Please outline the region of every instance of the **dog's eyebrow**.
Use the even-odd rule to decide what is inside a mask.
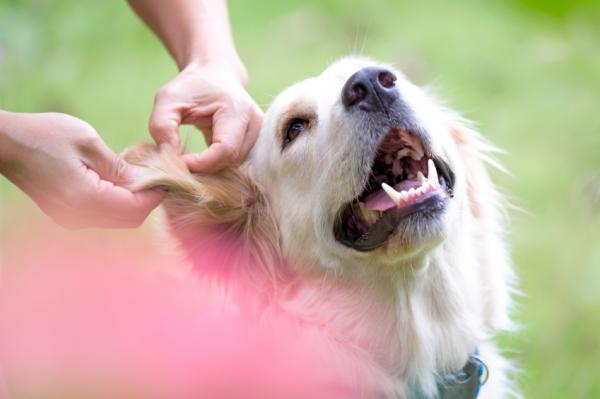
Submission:
[[[308,120],[310,122],[317,119],[316,104],[306,101],[295,101],[288,106],[281,114],[278,121],[278,131],[281,132],[284,128],[286,123],[293,119],[299,118]]]

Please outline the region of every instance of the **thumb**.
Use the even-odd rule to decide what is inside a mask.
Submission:
[[[141,177],[145,172],[143,167],[130,164],[124,160],[122,156],[115,154],[105,145],[100,145],[94,155],[85,161],[90,171],[85,176],[85,183],[94,190],[94,195],[89,201],[90,217],[93,221],[93,225],[100,227],[135,227],[142,223],[147,216],[164,198],[164,191],[159,189],[151,189],[134,192],[130,189],[135,181]]]
[[[99,141],[96,148],[93,152],[86,154],[84,161],[90,169],[97,173],[100,179],[113,183],[115,185],[127,188],[144,175],[144,168],[139,166],[128,163],[121,154],[115,154],[104,142]]]

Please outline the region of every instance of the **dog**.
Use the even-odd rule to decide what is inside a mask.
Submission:
[[[145,167],[147,173],[134,183],[135,190],[161,186],[167,193],[164,208],[167,226],[201,279],[221,273],[220,285],[227,286],[222,302],[245,309],[259,319],[267,321],[271,312],[283,313],[308,329],[319,329],[320,338],[354,370],[339,369],[344,381],[363,397],[408,398],[501,398],[516,395],[509,366],[491,340],[495,332],[513,328],[509,315],[514,278],[503,235],[506,223],[504,201],[488,175],[488,167],[500,167],[493,157],[495,150],[458,114],[441,105],[433,95],[409,82],[398,70],[366,58],[348,57],[335,63],[318,76],[298,82],[278,95],[266,112],[259,138],[244,164],[212,175],[191,174],[175,152],[161,151],[146,144],[128,151],[127,160]],[[251,292],[252,300],[239,301],[240,291]],[[332,354],[314,354],[326,358]]]

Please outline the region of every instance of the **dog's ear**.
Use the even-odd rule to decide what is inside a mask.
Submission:
[[[234,167],[228,168],[213,174],[191,173],[181,158],[179,153],[173,150],[159,151],[157,147],[147,144],[141,144],[125,152],[126,161],[143,167],[144,172],[132,185],[133,190],[160,188],[166,191],[164,206],[169,224],[174,234],[182,243],[185,251],[193,260],[206,259],[208,251],[212,250],[233,256],[234,252],[238,256],[237,263],[249,262],[264,269],[275,278],[279,262],[280,264],[277,228],[266,198],[258,186],[242,168]],[[230,256],[228,263],[232,263]]]
[[[475,230],[473,234],[478,255],[479,272],[486,275],[482,280],[488,286],[481,289],[488,297],[485,302],[487,321],[489,327],[500,329],[508,329],[512,327],[508,314],[510,306],[510,292],[514,282],[514,278],[503,236],[506,222],[506,201],[497,189],[490,176],[488,169],[490,167],[506,172],[503,166],[494,158],[495,154],[501,151],[489,143],[476,131],[469,127],[467,123],[461,120],[455,120],[450,124],[452,137],[458,149],[459,155],[466,177],[466,187],[469,210]]]
[[[452,121],[451,126],[451,134],[458,149],[459,155],[465,171],[470,213],[478,220],[485,221],[496,219],[499,213],[503,208],[503,200],[492,181],[488,171],[489,166],[505,172],[505,168],[494,158],[494,154],[502,151],[489,143],[476,131],[468,126],[467,122],[459,121]]]

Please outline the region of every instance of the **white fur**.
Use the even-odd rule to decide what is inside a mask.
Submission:
[[[460,369],[476,347],[490,370],[489,379],[479,395],[483,399],[504,398],[514,390],[507,374],[509,368],[491,340],[497,330],[510,328],[509,311],[512,273],[503,238],[502,200],[490,179],[486,169],[492,148],[458,116],[441,106],[425,91],[411,84],[397,71],[397,86],[404,100],[429,134],[433,151],[447,156],[456,176],[456,184],[439,231],[428,232],[432,240],[401,242],[393,238],[382,248],[366,253],[357,252],[336,241],[332,231],[334,220],[341,206],[355,196],[360,180],[357,152],[363,150],[348,138],[360,134],[348,120],[340,100],[341,87],[353,73],[366,66],[379,64],[367,59],[346,58],[336,63],[320,75],[295,84],[279,95],[267,112],[259,139],[243,169],[255,181],[267,200],[276,228],[279,255],[296,278],[293,284],[280,283],[278,294],[271,297],[276,310],[302,322],[306,326],[324,326],[323,340],[330,340],[332,349],[340,347],[361,364],[356,374],[374,376],[377,386],[391,398],[406,398],[412,385],[417,384],[428,394],[436,393],[436,374]],[[281,151],[280,118],[293,113],[313,113],[318,120],[285,150]]]

